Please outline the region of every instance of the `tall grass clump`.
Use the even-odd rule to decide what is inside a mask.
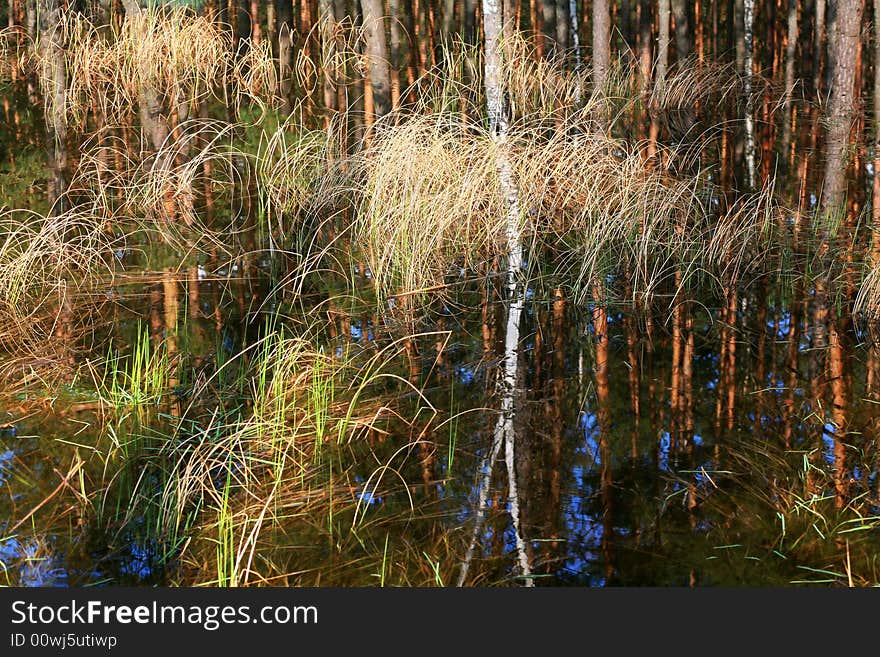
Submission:
[[[138,106],[144,88],[150,88],[176,108],[186,107],[196,113],[199,102],[213,97],[225,102],[227,89],[234,95],[227,100],[240,102],[243,96],[261,103],[271,102],[277,89],[277,81],[271,59],[265,49],[249,48],[247,61],[237,61],[234,54],[231,33],[218,24],[183,7],[157,7],[153,6],[134,16],[127,15],[118,31],[110,30],[95,25],[79,12],[62,12],[60,28],[63,35],[65,64],[68,73],[67,92],[63,109],[53,107],[51,94],[47,95],[47,115],[61,109],[72,127],[85,127],[88,112],[99,109],[105,124],[123,124],[129,119],[131,109]],[[49,85],[53,63],[47,60],[48,54],[34,46],[26,63]]]
[[[88,330],[94,309],[108,299],[102,291],[111,284],[114,267],[112,261],[113,238],[108,235],[103,219],[74,211],[54,216],[42,216],[26,211],[4,210],[0,216],[0,347],[7,355],[25,357],[41,362],[57,358],[62,351],[69,354],[82,330]]]

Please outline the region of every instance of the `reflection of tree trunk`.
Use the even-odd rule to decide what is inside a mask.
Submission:
[[[693,378],[694,370],[693,366],[694,352],[693,316],[689,303],[683,306],[685,340],[683,357],[682,378],[682,397],[684,417],[684,437],[687,444],[691,445],[695,429],[694,410]]]
[[[758,340],[755,361],[755,376],[756,400],[754,414],[754,429],[756,433],[760,431],[765,399],[765,389],[767,345],[767,294],[768,282],[765,276],[758,285],[757,299],[756,303],[757,309],[757,320]],[[776,335],[774,332],[774,342]]]
[[[731,282],[725,295],[726,303],[721,313],[721,342],[718,371],[718,380],[716,406],[716,435],[720,438],[722,425],[729,431],[733,430],[735,414],[735,397],[736,383],[735,379],[736,363],[736,337],[735,332],[737,301],[738,297],[735,282]]]
[[[727,417],[727,431],[732,431],[734,426],[735,412],[736,370],[736,330],[738,297],[735,280],[731,285],[729,297],[727,316],[728,332],[726,379],[727,383],[727,401],[726,405]]]
[[[633,425],[631,437],[631,457],[634,466],[639,458],[638,442],[640,426],[640,365],[638,354],[637,318],[634,310],[626,316],[625,323],[627,350],[628,378],[630,397],[630,408],[633,414]]]
[[[594,283],[593,290],[594,305],[593,310],[593,319],[595,343],[595,355],[594,368],[596,384],[597,416],[599,427],[600,481],[600,493],[603,511],[602,520],[603,527],[601,545],[603,555],[606,584],[610,584],[615,574],[613,513],[612,495],[613,477],[611,461],[612,457],[609,443],[610,405],[608,320],[604,305],[605,301],[603,287],[598,283]]]
[[[562,464],[562,455],[564,419],[563,404],[566,387],[566,360],[565,356],[566,340],[566,300],[561,289],[557,288],[554,295],[552,320],[554,341],[553,348],[552,418],[551,449],[548,467],[550,474],[550,498],[548,502],[548,516],[552,519],[546,535],[551,540],[548,544],[548,550],[558,550],[559,529],[557,521],[561,502]],[[552,552],[546,560],[548,564],[552,563]]]
[[[170,268],[165,268],[163,272],[164,320],[166,356],[168,360],[169,376],[168,384],[171,395],[171,406],[173,415],[180,415],[180,403],[173,401],[177,398],[174,393],[179,381],[177,375],[177,368],[174,362],[178,349],[177,337],[178,331],[179,291],[175,272]]]
[[[670,368],[670,431],[671,449],[674,453],[677,449],[681,432],[681,402],[680,393],[682,388],[681,381],[683,343],[682,322],[682,306],[677,293],[674,301],[672,335],[672,360]],[[680,272],[676,272],[676,286],[680,286]]]
[[[835,500],[837,508],[842,508],[847,503],[849,490],[847,466],[846,442],[847,424],[848,388],[847,355],[845,345],[845,335],[838,321],[831,321],[829,328],[829,372],[832,397],[832,418],[835,426],[833,451],[835,464],[834,469]]]

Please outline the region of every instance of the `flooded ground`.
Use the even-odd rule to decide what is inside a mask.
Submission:
[[[49,123],[36,101],[34,70],[3,80],[0,148],[0,584],[32,586],[856,586],[880,584],[880,406],[880,276],[864,191],[875,179],[865,151],[854,158],[843,217],[820,217],[822,124],[817,106],[765,93],[760,109],[730,69],[680,58],[647,108],[637,70],[620,70],[621,97],[586,112],[582,68],[523,49],[507,70],[511,137],[501,145],[487,132],[474,52],[462,43],[413,79],[406,111],[367,121],[355,22],[340,23],[330,41],[322,109],[263,97],[276,71],[270,50],[236,50],[226,28],[177,8],[144,17],[177,38],[205,38],[203,68],[182,57],[162,81],[146,76],[126,33],[103,29],[137,22],[117,15],[92,33],[84,18],[66,25],[71,41],[47,60],[59,80],[70,52],[93,64],[113,54],[139,82],[123,89],[96,64]],[[150,141],[137,109],[147,80],[174,110]],[[500,192],[504,178],[515,179],[521,212],[504,224],[510,194]],[[779,100],[788,133],[776,138],[771,107]],[[740,127],[744,107],[762,120]]]
[[[834,409],[828,381],[816,376],[809,336],[792,329],[789,310],[744,294],[734,327],[724,330],[715,308],[687,304],[687,320],[676,327],[674,315],[636,313],[631,307],[610,308],[608,341],[597,346],[590,305],[580,306],[558,294],[542,300],[534,290],[524,324],[516,426],[516,466],[522,531],[536,585],[763,585],[872,583],[877,540],[876,403],[865,384],[870,348],[864,341],[846,346],[846,406]],[[266,296],[268,276],[255,266],[249,278],[207,262],[180,272],[141,273],[108,293],[120,300],[105,319],[100,336],[89,336],[96,359],[109,350],[127,359],[146,335],[149,351],[171,358],[164,391],[137,408],[122,401],[115,411],[85,376],[48,389],[35,384],[5,398],[0,481],[5,526],[2,550],[6,581],[28,585],[177,584],[211,581],[223,535],[216,527],[198,550],[191,543],[214,499],[191,500],[169,529],[162,480],[175,474],[167,460],[196,452],[168,445],[221,437],[223,425],[253,413],[254,391],[236,383],[242,352],[266,339],[266,326],[278,313]],[[359,364],[384,353],[382,389],[349,412],[385,418],[384,422],[339,441],[331,407],[317,460],[331,468],[300,473],[306,483],[287,493],[291,511],[278,513],[259,551],[285,583],[331,585],[441,585],[453,583],[461,565],[477,503],[480,474],[498,413],[492,383],[500,350],[501,303],[482,281],[434,308],[412,338],[402,338],[394,317],[380,317],[369,305],[354,313],[335,310],[323,340],[326,353],[353,363],[333,384],[343,398],[360,379]],[[516,549],[500,467],[495,469],[486,522],[470,574],[475,585],[516,582]],[[692,355],[692,366],[672,369],[674,338]],[[220,480],[214,485],[232,497],[243,483]],[[720,367],[736,345],[733,379]],[[247,542],[247,522],[229,541]],[[608,365],[597,379],[597,358]]]

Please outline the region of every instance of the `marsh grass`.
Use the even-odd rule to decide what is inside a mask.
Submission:
[[[452,581],[466,537],[432,522],[450,512],[441,503],[417,499],[418,453],[440,428],[449,431],[447,468],[456,463],[457,411],[445,426],[425,386],[403,377],[407,340],[420,340],[415,320],[445,302],[448,283],[472,280],[506,250],[506,213],[498,179],[497,148],[484,123],[480,52],[462,44],[449,46],[439,66],[404,94],[413,104],[376,122],[361,144],[346,143],[344,127],[354,118],[341,113],[318,131],[299,108],[283,121],[273,113],[278,77],[265,43],[236,60],[226,31],[183,10],[161,10],[124,23],[119,34],[100,30],[76,16],[63,25],[71,80],[65,114],[69,123],[89,129],[88,113],[101,111],[104,127],[87,140],[67,195],[74,209],[54,217],[8,212],[0,216],[0,349],[45,357],[51,345],[69,350],[77,324],[87,328],[121,264],[112,254],[117,245],[164,239],[176,253],[241,261],[243,226],[256,218],[267,242],[246,255],[293,265],[272,282],[287,311],[305,304],[300,292],[320,290],[318,307],[377,306],[385,318],[404,306],[409,321],[381,326],[386,335],[356,346],[346,334],[334,345],[306,323],[320,314],[311,308],[305,320],[272,315],[255,341],[231,355],[218,343],[211,374],[188,382],[187,396],[172,413],[170,382],[179,365],[167,346],[139,328],[127,351],[111,348],[95,387],[110,413],[102,418],[101,475],[89,480],[86,499],[116,548],[145,544],[171,582],[229,586],[333,582],[439,585]],[[780,209],[771,186],[756,194],[725,198],[698,153],[716,135],[691,122],[690,110],[725,101],[736,85],[711,68],[681,67],[647,101],[635,92],[632,70],[616,68],[601,95],[589,87],[589,69],[571,70],[563,60],[538,61],[527,41],[508,41],[505,74],[512,109],[508,154],[521,197],[520,229],[529,245],[529,276],[537,276],[544,256],[551,263],[541,273],[585,306],[595,281],[624,281],[633,297],[677,296],[674,282],[725,286],[764,264],[778,233]],[[120,138],[130,124],[144,84],[193,111],[204,101],[221,100],[247,124],[198,119],[181,122],[157,150]],[[320,69],[339,82],[363,65],[360,32],[343,22],[321,26],[319,62],[297,60],[299,83],[313,84]],[[625,138],[627,114],[639,102],[687,121],[686,141],[663,145],[657,161],[645,161],[644,144]],[[207,225],[194,191],[210,184],[222,199],[251,209],[220,227]],[[757,500],[798,518],[797,501],[766,500],[759,486]],[[329,298],[321,286],[324,275],[343,285],[348,296]],[[265,312],[268,301],[243,309],[242,324]],[[352,269],[367,264],[365,281],[352,281]],[[36,48],[30,63],[37,71],[45,67]],[[600,113],[612,117],[607,130],[595,120]]]
[[[176,103],[186,103],[195,111],[200,101],[212,97],[225,101],[227,91],[231,91],[230,101],[243,107],[245,97],[260,104],[271,103],[277,87],[277,78],[271,58],[265,48],[248,48],[246,58],[235,59],[230,34],[221,25],[182,7],[154,7],[125,18],[118,32],[94,25],[80,12],[63,12],[59,28],[65,47],[64,56],[69,79],[64,108],[53,108],[53,94],[46,94],[46,116],[54,116],[59,109],[73,128],[85,127],[87,114],[95,107],[100,108],[106,124],[125,123],[132,108],[137,107],[142,89],[147,86]],[[23,61],[27,70],[34,70],[45,85],[51,85],[52,62],[36,43]]]
[[[718,518],[706,529],[708,538],[714,545],[733,546],[752,545],[752,551],[762,560],[786,562],[791,584],[805,585],[874,586],[878,582],[875,558],[880,523],[875,492],[869,480],[851,481],[852,492],[842,505],[836,497],[834,465],[815,453],[816,449],[786,450],[768,441],[756,441],[743,438],[724,448],[725,472],[711,474],[699,489],[697,500],[702,514]],[[871,472],[873,455],[853,449],[860,462],[853,465],[857,471]]]
[[[109,300],[101,292],[112,278],[114,269],[111,259],[113,240],[107,233],[102,219],[83,213],[73,212],[47,217],[24,211],[6,210],[0,216],[0,349],[11,358],[28,359],[33,365],[68,363],[76,349],[79,338],[90,331],[96,309]]]
[[[417,412],[407,421],[406,406],[390,402],[401,393],[392,394],[388,388],[402,387],[418,397],[420,393],[389,370],[400,359],[404,349],[396,344],[377,354],[344,353],[331,357],[301,337],[287,336],[270,321],[263,337],[235,359],[248,355],[252,362],[247,407],[225,403],[203,408],[205,394],[195,393],[199,406],[189,405],[181,418],[171,418],[157,436],[143,425],[137,460],[139,474],[126,481],[117,477],[113,499],[131,499],[130,505],[113,511],[120,528],[149,521],[152,537],[162,549],[164,564],[178,563],[180,577],[193,566],[198,584],[243,585],[263,583],[288,574],[289,558],[277,545],[279,533],[329,531],[328,539],[350,541],[369,515],[362,500],[378,500],[398,485],[406,489],[405,462],[413,447],[398,450],[371,473],[355,475],[364,462],[344,452],[359,453],[389,435],[413,432],[392,428],[399,423],[405,426],[426,421]],[[133,357],[124,377],[129,381],[147,356]],[[145,384],[138,389],[146,395],[153,388]],[[333,518],[329,524],[322,524],[321,517]],[[182,540],[189,528],[191,541]]]

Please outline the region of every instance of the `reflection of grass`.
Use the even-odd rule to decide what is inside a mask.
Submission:
[[[42,214],[47,213],[49,209],[46,194],[46,187],[49,174],[49,170],[45,164],[45,155],[40,151],[27,148],[20,148],[15,144],[15,169],[0,168],[0,196],[5,204],[12,203],[16,209],[26,209]]]
[[[716,516],[718,520],[708,531],[707,538],[716,546],[713,558],[722,557],[728,567],[738,554],[789,575],[788,584],[876,585],[880,580],[874,556],[880,547],[880,519],[875,498],[865,481],[851,481],[852,493],[841,503],[835,495],[833,465],[822,466],[813,453],[788,452],[771,444],[742,442],[727,449],[730,473],[713,475],[715,485],[703,487],[698,494],[702,515]],[[871,472],[870,459],[866,459],[856,470]]]

